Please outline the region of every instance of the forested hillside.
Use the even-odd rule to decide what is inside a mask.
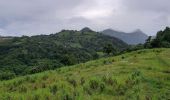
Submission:
[[[3,40],[3,42],[0,42],[0,79],[9,79],[17,75],[23,75],[31,73],[35,73],[40,72],[45,70],[58,68],[67,65],[71,65],[84,62],[102,57],[104,55],[103,52],[103,48],[109,45],[116,50],[108,53],[116,54],[119,51],[125,50],[128,46],[128,45],[122,41],[116,38],[103,35],[99,33],[93,31],[88,28],[85,28],[80,31],[68,30],[64,30],[58,33],[49,35],[42,35],[27,37],[29,36],[16,37],[9,39]]]

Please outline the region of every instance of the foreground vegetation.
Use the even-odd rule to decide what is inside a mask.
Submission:
[[[153,49],[149,50],[142,50],[136,51],[129,53],[124,54],[115,57],[105,58],[76,65],[69,67],[65,67],[54,70],[44,72],[32,75],[25,76],[16,78],[12,80],[4,81],[0,81],[0,100],[166,100],[170,99],[170,49]]]

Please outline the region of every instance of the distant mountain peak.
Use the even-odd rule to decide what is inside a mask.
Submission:
[[[136,29],[136,30],[131,33],[145,33],[140,29]]]
[[[86,27],[82,29],[81,28],[81,32],[92,32],[94,31],[89,28],[90,27]]]
[[[132,32],[126,33],[127,32],[118,31],[111,29],[107,29],[101,32],[103,33],[103,34],[115,37],[120,39],[129,44],[134,44],[145,43],[145,41],[148,37],[144,32],[139,29],[136,30]]]
[[[110,31],[115,31],[113,29],[109,28],[104,30],[105,32],[105,30]]]
[[[120,32],[122,31],[112,29],[110,28],[103,30],[106,31],[116,32]]]

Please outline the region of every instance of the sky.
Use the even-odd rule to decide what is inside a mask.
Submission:
[[[170,26],[170,0],[0,0],[0,36],[18,36],[27,35],[29,36],[41,34],[49,34],[58,32],[63,29],[78,30],[82,29],[84,27],[90,27],[92,30],[99,31],[110,28],[116,30],[127,32],[131,32],[137,29],[141,29],[144,32],[149,35],[155,35],[157,31],[164,29],[166,26]]]

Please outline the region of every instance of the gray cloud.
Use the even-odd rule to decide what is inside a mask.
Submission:
[[[169,7],[170,1],[168,0],[124,0],[124,2],[123,2],[127,7],[128,8],[131,10],[142,11],[149,12],[147,11],[152,12],[159,12],[163,13],[162,12],[166,13],[170,13],[170,5]]]
[[[0,0],[0,35],[28,35],[45,34],[54,33],[59,31],[63,29],[76,29],[78,30],[86,26],[90,27],[96,31],[100,31],[106,28],[111,28],[124,31],[132,31],[139,28],[145,32],[150,35],[154,35],[158,31],[166,26],[170,25],[170,5],[169,7],[170,1],[168,0]]]

